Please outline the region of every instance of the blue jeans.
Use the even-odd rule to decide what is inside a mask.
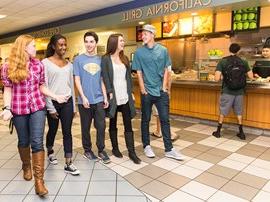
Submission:
[[[18,137],[18,147],[29,147],[29,145],[31,145],[32,153],[35,153],[44,150],[43,145],[43,139],[44,131],[46,116],[46,110],[44,109],[45,110],[41,110],[25,115],[14,115],[13,120],[14,125],[16,129]]]
[[[159,116],[161,125],[161,129],[163,137],[165,152],[171,151],[172,147],[173,148],[171,140],[170,124],[169,117],[169,98],[168,93],[161,91],[159,96],[153,96],[149,94],[145,95],[141,95],[141,107],[142,111],[141,126],[141,130],[143,146],[144,148],[148,145],[150,145],[149,127],[149,123],[151,119],[152,107],[153,103],[155,105],[158,111]]]
[[[52,101],[54,106],[56,110],[59,115],[59,119],[56,119],[52,118],[50,114],[48,112],[47,117],[49,129],[47,133],[46,140],[46,146],[48,150],[48,154],[53,153],[53,148],[56,135],[58,130],[59,120],[61,121],[61,122],[63,137],[64,154],[65,158],[72,158],[72,143],[73,145],[72,139],[72,135],[71,131],[73,118],[73,111],[74,113],[73,106],[73,101],[72,97],[65,103],[61,103],[60,105],[57,101]]]

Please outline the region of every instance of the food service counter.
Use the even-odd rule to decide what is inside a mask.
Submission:
[[[220,95],[221,83],[214,82],[200,81],[174,81],[172,84],[170,106],[170,111],[172,114],[181,115],[204,119],[212,120],[217,121],[219,114],[219,101]],[[243,115],[243,125],[259,128],[270,129],[270,83],[248,82],[245,96],[244,100]],[[137,79],[133,79],[134,86],[135,104],[137,108],[140,108],[140,92],[138,83]],[[225,122],[232,123],[237,123],[236,117],[231,110],[229,115],[225,118]]]

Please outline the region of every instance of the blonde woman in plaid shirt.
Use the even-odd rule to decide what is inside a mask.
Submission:
[[[30,146],[32,151],[32,159],[35,182],[35,193],[41,196],[46,195],[48,191],[45,186],[43,178],[44,174],[44,157],[43,138],[46,114],[45,105],[45,99],[44,95],[50,97],[60,103],[66,102],[69,97],[62,95],[56,95],[50,92],[45,85],[44,67],[40,61],[34,58],[36,54],[35,42],[33,37],[29,35],[21,35],[16,40],[11,50],[9,59],[9,63],[4,65],[2,69],[2,79],[4,87],[4,106],[3,111],[0,115],[5,120],[10,120],[13,116],[13,120],[18,136],[18,148],[20,156],[22,162],[23,176],[25,180],[30,181],[32,177]]]

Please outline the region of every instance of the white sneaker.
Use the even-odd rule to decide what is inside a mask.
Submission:
[[[58,163],[57,159],[54,155],[53,153],[48,156],[48,161],[49,159],[50,164],[57,165]]]
[[[185,159],[186,158],[182,155],[181,154],[181,153],[177,151],[173,148],[172,147],[171,151],[167,152],[165,152],[165,156],[169,158],[175,159],[181,161]]]
[[[148,145],[144,148],[144,152],[146,156],[150,158],[154,158],[155,156],[154,152],[152,150],[150,145]]]
[[[80,172],[77,168],[73,163],[69,163],[71,164],[66,164],[64,168],[64,169],[66,173],[70,173],[71,175],[75,176],[80,174]]]

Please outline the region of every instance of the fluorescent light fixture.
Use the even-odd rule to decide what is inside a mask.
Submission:
[[[139,25],[142,25],[146,23],[143,21],[138,22]]]
[[[7,17],[7,15],[0,15],[0,19],[3,18]]]
[[[191,13],[192,16],[195,16],[199,14],[196,12]]]

